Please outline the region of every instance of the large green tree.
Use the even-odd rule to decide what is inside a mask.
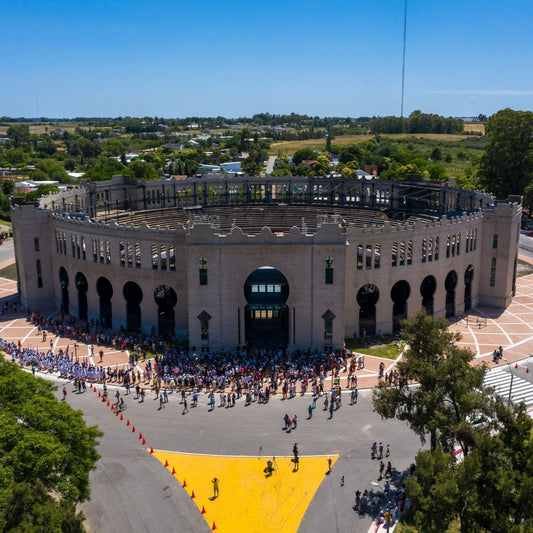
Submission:
[[[53,394],[55,385],[24,372],[16,364],[0,360],[0,448],[2,452],[0,463],[0,525],[0,531],[29,531],[29,528],[5,529],[5,524],[13,524],[16,516],[25,515],[24,523],[56,524],[58,520],[70,524],[78,524],[80,516],[75,514],[75,505],[90,498],[89,474],[99,456],[96,450],[97,440],[101,433],[96,427],[87,427],[83,420],[81,411],[74,411],[67,403],[59,401]],[[54,531],[59,529],[44,526],[38,531]],[[75,531],[77,526],[65,526],[62,531]],[[34,487],[34,491],[28,490],[28,486]],[[33,523],[31,513],[35,514]]]
[[[382,381],[373,392],[374,410],[384,418],[396,418],[407,421],[413,431],[425,442],[429,433],[430,445],[433,450],[440,444],[446,452],[451,452],[458,443],[467,454],[472,442],[472,436],[467,419],[474,413],[490,413],[490,405],[487,394],[483,390],[484,367],[471,365],[473,354],[470,350],[459,348],[454,343],[460,339],[460,334],[448,331],[449,322],[444,319],[437,319],[432,315],[427,315],[423,308],[411,319],[403,322],[402,336],[408,348],[397,365],[399,376],[399,387],[392,387]]]
[[[523,194],[525,187],[533,180],[533,112],[527,111],[515,111],[508,108],[498,112],[491,117],[485,128],[485,133],[489,140],[484,154],[481,159],[479,169],[479,176],[481,184],[500,198],[505,198],[510,195],[518,195]]]
[[[477,531],[485,533],[523,533],[533,531],[533,458],[532,421],[523,405],[516,408],[508,407],[500,401],[494,407],[495,427],[486,426],[473,430],[474,444],[470,454],[460,461],[439,446],[433,450],[420,451],[416,457],[416,476],[405,480],[406,491],[412,503],[410,522],[420,531],[427,533],[440,533],[447,530],[447,525],[454,523],[458,525],[462,533]]]

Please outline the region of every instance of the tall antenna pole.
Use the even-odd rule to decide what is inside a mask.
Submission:
[[[406,36],[407,14],[407,0],[405,0],[404,5],[404,17],[403,40],[403,50],[402,73],[402,77],[401,100],[401,118],[405,117],[404,116],[404,93],[405,71],[405,63],[406,41]]]

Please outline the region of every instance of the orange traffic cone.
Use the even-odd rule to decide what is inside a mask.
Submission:
[[[172,469],[172,475],[175,475],[176,473],[174,466]]]
[[[202,508],[201,514],[206,514],[206,511],[204,505]]]
[[[111,405],[111,408],[110,408],[112,412],[114,409],[114,405]]]
[[[194,491],[194,489],[191,494],[191,499],[194,499],[196,497]]]
[[[107,402],[107,406],[109,407],[111,405],[109,399]]]
[[[165,467],[168,467],[169,465],[168,460],[165,460]]]
[[[518,367],[517,363],[515,363],[515,369],[519,368]]]
[[[184,488],[187,487],[187,484],[185,479],[184,478],[183,486]]]
[[[529,368],[527,368],[526,371],[526,373],[529,373]]]
[[[142,432],[140,432],[139,436],[139,440],[142,440],[144,438],[142,434]]]
[[[152,446],[150,449],[150,454],[153,454],[154,452],[154,450]]]
[[[101,394],[98,390],[98,396],[100,399],[101,395]]]
[[[142,445],[146,445],[146,441],[143,437]]]
[[[128,418],[126,426],[130,426],[130,422]]]
[[[213,532],[214,530],[218,529],[214,521],[213,524],[212,528]]]
[[[115,416],[117,416],[118,417],[120,413],[119,412],[117,409],[115,412]]]
[[[120,420],[123,421],[124,419],[122,414],[120,414]]]
[[[135,426],[132,426],[132,433],[135,433],[136,431]]]

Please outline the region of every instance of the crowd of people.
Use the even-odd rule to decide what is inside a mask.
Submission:
[[[345,350],[326,351],[310,350],[236,350],[196,354],[183,350],[179,343],[159,337],[153,331],[151,335],[129,334],[122,330],[116,331],[100,328],[97,320],[79,322],[73,317],[61,314],[46,317],[37,313],[29,313],[29,317],[46,341],[45,332],[69,338],[76,342],[89,344],[91,356],[80,358],[70,345],[65,349],[54,350],[52,339],[49,349],[24,347],[19,343],[7,343],[2,340],[2,348],[22,365],[35,367],[38,371],[58,372],[62,378],[95,382],[113,382],[128,388],[136,385],[153,390],[158,397],[164,389],[170,392],[183,390],[212,392],[225,390],[238,398],[244,396],[247,402],[268,403],[270,396],[280,393],[285,400],[310,391],[317,397],[323,395],[327,379],[332,379],[327,388],[340,389],[341,377],[352,391],[357,389],[357,370],[364,367],[364,357],[347,354]],[[108,346],[118,350],[127,350],[129,354],[129,363],[117,366],[104,366],[103,361],[103,351],[99,351],[99,362],[93,352],[93,345]],[[333,394],[332,400],[340,402],[340,395]],[[352,404],[356,399],[356,393],[352,397]]]

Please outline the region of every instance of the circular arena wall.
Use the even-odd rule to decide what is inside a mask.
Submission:
[[[441,183],[334,180],[311,178],[208,178],[193,180],[138,183],[118,175],[108,182],[86,183],[82,187],[41,199],[39,205],[13,205],[12,212],[21,301],[32,310],[57,310],[127,331],[179,337],[194,350],[232,349],[239,346],[302,348],[340,348],[346,338],[398,330],[400,321],[422,307],[437,316],[451,319],[479,305],[508,306],[514,291],[514,271],[521,212],[520,199],[497,202],[489,195],[459,190]]]

